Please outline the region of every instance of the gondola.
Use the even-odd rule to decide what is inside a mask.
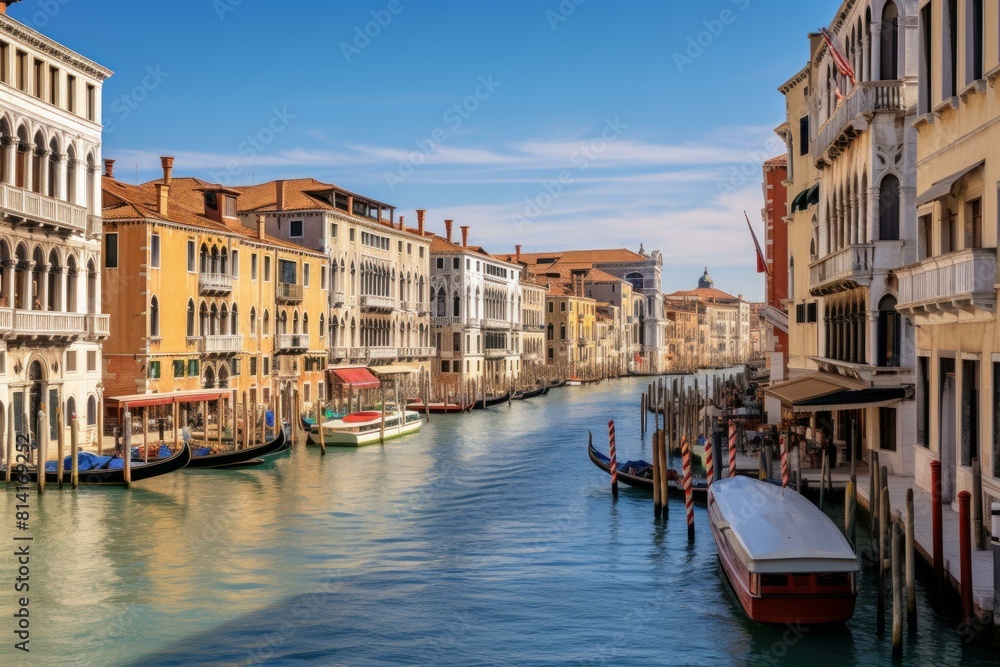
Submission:
[[[560,381],[554,381],[547,386],[551,389],[554,388],[560,388],[566,386],[568,380],[564,379]]]
[[[115,485],[122,486],[124,482],[124,472],[121,457],[104,457],[81,452],[91,463],[102,466],[94,469],[77,471],[80,485]],[[169,458],[158,459],[145,463],[134,461],[130,463],[130,473],[131,483],[170,473],[185,467],[191,459],[191,449],[185,445]],[[47,484],[58,484],[57,462],[50,461],[46,463],[45,478]],[[64,463],[63,484],[70,485],[72,480],[71,460]],[[37,469],[30,469],[22,473],[29,483],[37,483]],[[14,472],[11,479],[18,479],[18,473]],[[1,467],[0,473],[6,472]]]
[[[473,407],[472,403],[464,405],[451,402],[447,403],[439,402],[433,402],[426,406],[426,411],[424,403],[421,400],[417,399],[408,402],[406,406],[407,410],[415,411],[420,413],[429,412],[433,414],[457,414],[470,411]]]
[[[280,452],[285,448],[286,440],[284,429],[278,429],[275,438],[268,442],[238,450],[201,456],[193,455],[187,467],[191,469],[203,469],[233,467],[254,459]]]
[[[512,396],[513,400],[525,400],[537,397],[538,396],[547,394],[549,389],[547,386],[542,386],[534,389],[521,392],[519,396],[518,395]]]
[[[483,401],[482,397],[474,402],[473,409],[482,409],[498,405],[509,401],[511,397],[511,392],[509,391],[503,395],[485,399],[485,406]]]
[[[631,460],[619,464],[617,468],[618,479],[629,486],[653,492],[652,464],[643,460]],[[610,458],[595,449],[592,442],[592,434],[588,434],[588,451],[591,461],[598,467],[610,474]],[[668,495],[684,497],[684,492],[681,479],[676,470],[670,469],[668,473]],[[707,484],[705,478],[694,478],[693,483],[693,497],[696,502],[705,503],[707,499]]]

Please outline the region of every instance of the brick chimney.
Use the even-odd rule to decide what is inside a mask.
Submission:
[[[354,197],[350,195],[347,198],[347,213],[353,216],[354,206]]]
[[[276,208],[279,212],[284,209],[285,190],[285,180],[275,180],[276,196]]]
[[[425,220],[426,210],[421,209],[416,210],[418,222],[418,235],[422,237],[424,236],[425,226]]]
[[[16,3],[21,0],[0,0],[0,14],[6,14],[8,6]]]
[[[521,250],[522,246],[520,244],[516,244],[518,245],[515,245],[516,253],[516,259],[519,264],[521,261]]]
[[[468,247],[468,237],[470,226],[466,225],[460,227],[462,235],[462,247]]]
[[[452,243],[453,220],[445,220],[444,222],[446,230],[446,237],[448,244]]]
[[[104,162],[105,172],[105,176],[112,179],[114,178],[114,169],[115,159],[105,159]]]
[[[170,185],[172,181],[172,172],[174,161],[174,157],[169,156],[161,157],[161,164],[163,171],[163,182],[168,185]]]
[[[263,215],[258,215],[257,220],[257,235],[258,239],[263,240],[265,237],[266,217]]]
[[[399,230],[403,231],[405,228],[404,222],[405,216],[401,215],[399,217]]]

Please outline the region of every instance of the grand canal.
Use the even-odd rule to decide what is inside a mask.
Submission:
[[[281,664],[365,665],[750,664],[868,665],[891,662],[889,642],[876,636],[871,576],[865,575],[856,616],[844,629],[775,629],[748,622],[720,572],[703,510],[698,509],[696,542],[687,543],[682,503],[673,503],[669,522],[656,524],[648,497],[627,490],[613,503],[607,477],[589,463],[584,449],[589,428],[604,445],[608,418],[617,419],[620,457],[637,458],[649,451],[638,435],[638,380],[553,391],[549,396],[463,417],[435,416],[420,434],[382,446],[328,452],[300,447],[264,468],[224,472],[183,472],[137,484],[131,492],[115,489],[50,492],[32,501],[31,657],[12,649],[14,559],[0,558],[3,618],[0,664],[64,665]],[[919,591],[919,634],[906,638],[906,664],[997,665],[997,655],[962,643],[955,630],[931,610],[928,595]],[[5,540],[13,530],[14,493],[0,493]]]

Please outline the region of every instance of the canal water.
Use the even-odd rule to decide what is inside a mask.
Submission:
[[[857,612],[848,626],[829,630],[761,626],[747,619],[721,573],[703,508],[696,511],[697,533],[693,546],[687,542],[682,502],[671,501],[669,522],[654,523],[650,497],[626,489],[614,503],[607,478],[586,456],[587,429],[604,446],[608,418],[616,418],[620,459],[648,457],[649,443],[640,440],[638,398],[644,381],[627,380],[550,392],[549,396],[464,416],[436,416],[415,436],[358,450],[330,450],[327,456],[303,445],[264,468],[225,472],[184,471],[137,484],[131,492],[116,489],[57,491],[32,499],[30,657],[13,649],[13,557],[0,557],[1,665],[59,665],[304,664],[331,665],[855,665],[892,664],[888,638],[877,638],[871,576],[864,575]],[[997,655],[962,642],[955,630],[932,611],[928,596],[920,590],[919,633],[906,639],[905,663],[937,665],[998,665]],[[0,492],[0,535],[9,546],[16,497]]]

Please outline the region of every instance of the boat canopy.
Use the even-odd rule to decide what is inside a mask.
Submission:
[[[807,499],[795,491],[743,476],[715,481],[710,487],[712,520],[733,547],[735,552],[751,573],[807,573],[856,572],[859,568],[857,558],[848,542],[834,522]]]
[[[353,368],[334,368],[330,369],[333,375],[341,385],[354,389],[369,389],[381,387],[379,379],[372,374],[368,368],[364,367],[355,367]]]

